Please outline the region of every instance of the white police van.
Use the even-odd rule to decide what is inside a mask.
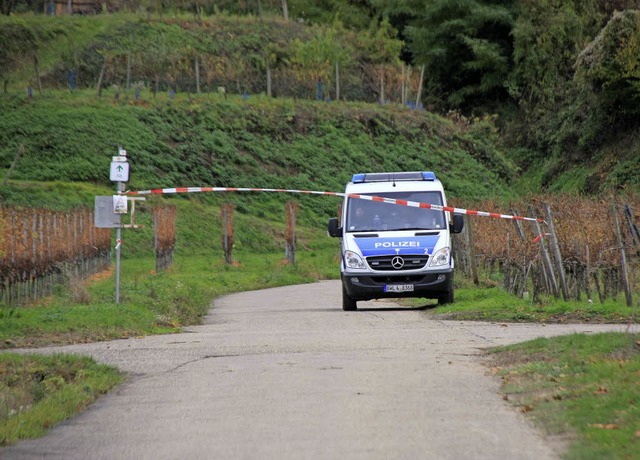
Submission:
[[[329,220],[329,236],[341,238],[341,270],[343,310],[357,310],[357,301],[382,298],[421,297],[437,299],[439,304],[450,303],[454,300],[452,247],[451,233],[460,233],[463,227],[463,216],[443,211],[394,204],[380,200],[356,198],[350,195],[366,195],[443,206],[447,206],[443,187],[433,172],[357,173],[346,186],[342,211],[341,226],[336,218]]]

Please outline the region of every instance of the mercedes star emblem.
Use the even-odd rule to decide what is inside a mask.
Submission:
[[[393,258],[391,262],[392,267],[397,270],[402,268],[404,265],[404,261],[402,257],[397,256]]]

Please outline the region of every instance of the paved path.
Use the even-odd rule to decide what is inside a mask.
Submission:
[[[90,355],[100,362],[115,365],[130,374],[129,380],[76,418],[55,428],[45,437],[0,450],[1,459],[295,459],[551,459],[557,456],[546,441],[527,423],[522,414],[507,405],[498,394],[499,382],[488,374],[480,356],[482,348],[545,336],[584,331],[625,330],[625,326],[497,324],[433,320],[422,310],[400,308],[385,302],[362,302],[356,312],[341,311],[339,281],[326,282],[243,293],[219,298],[202,326],[190,327],[186,333],[44,349],[40,352],[70,352]]]

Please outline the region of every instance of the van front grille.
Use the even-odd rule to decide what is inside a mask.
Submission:
[[[395,271],[420,269],[426,266],[429,256],[427,255],[394,255],[392,256],[383,256],[367,257],[366,259],[371,269],[383,271]]]

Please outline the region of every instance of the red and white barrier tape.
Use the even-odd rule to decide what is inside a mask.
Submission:
[[[285,189],[251,188],[213,187],[180,187],[176,188],[171,188],[155,189],[140,191],[128,191],[124,194],[131,195],[166,194],[189,193],[220,192],[275,192],[320,195],[346,197],[351,198],[360,199],[426,209],[430,209],[463,214],[505,219],[530,221],[545,222],[543,219],[486,212],[425,203],[384,197],[371,195],[351,194],[335,192],[300,190]]]

